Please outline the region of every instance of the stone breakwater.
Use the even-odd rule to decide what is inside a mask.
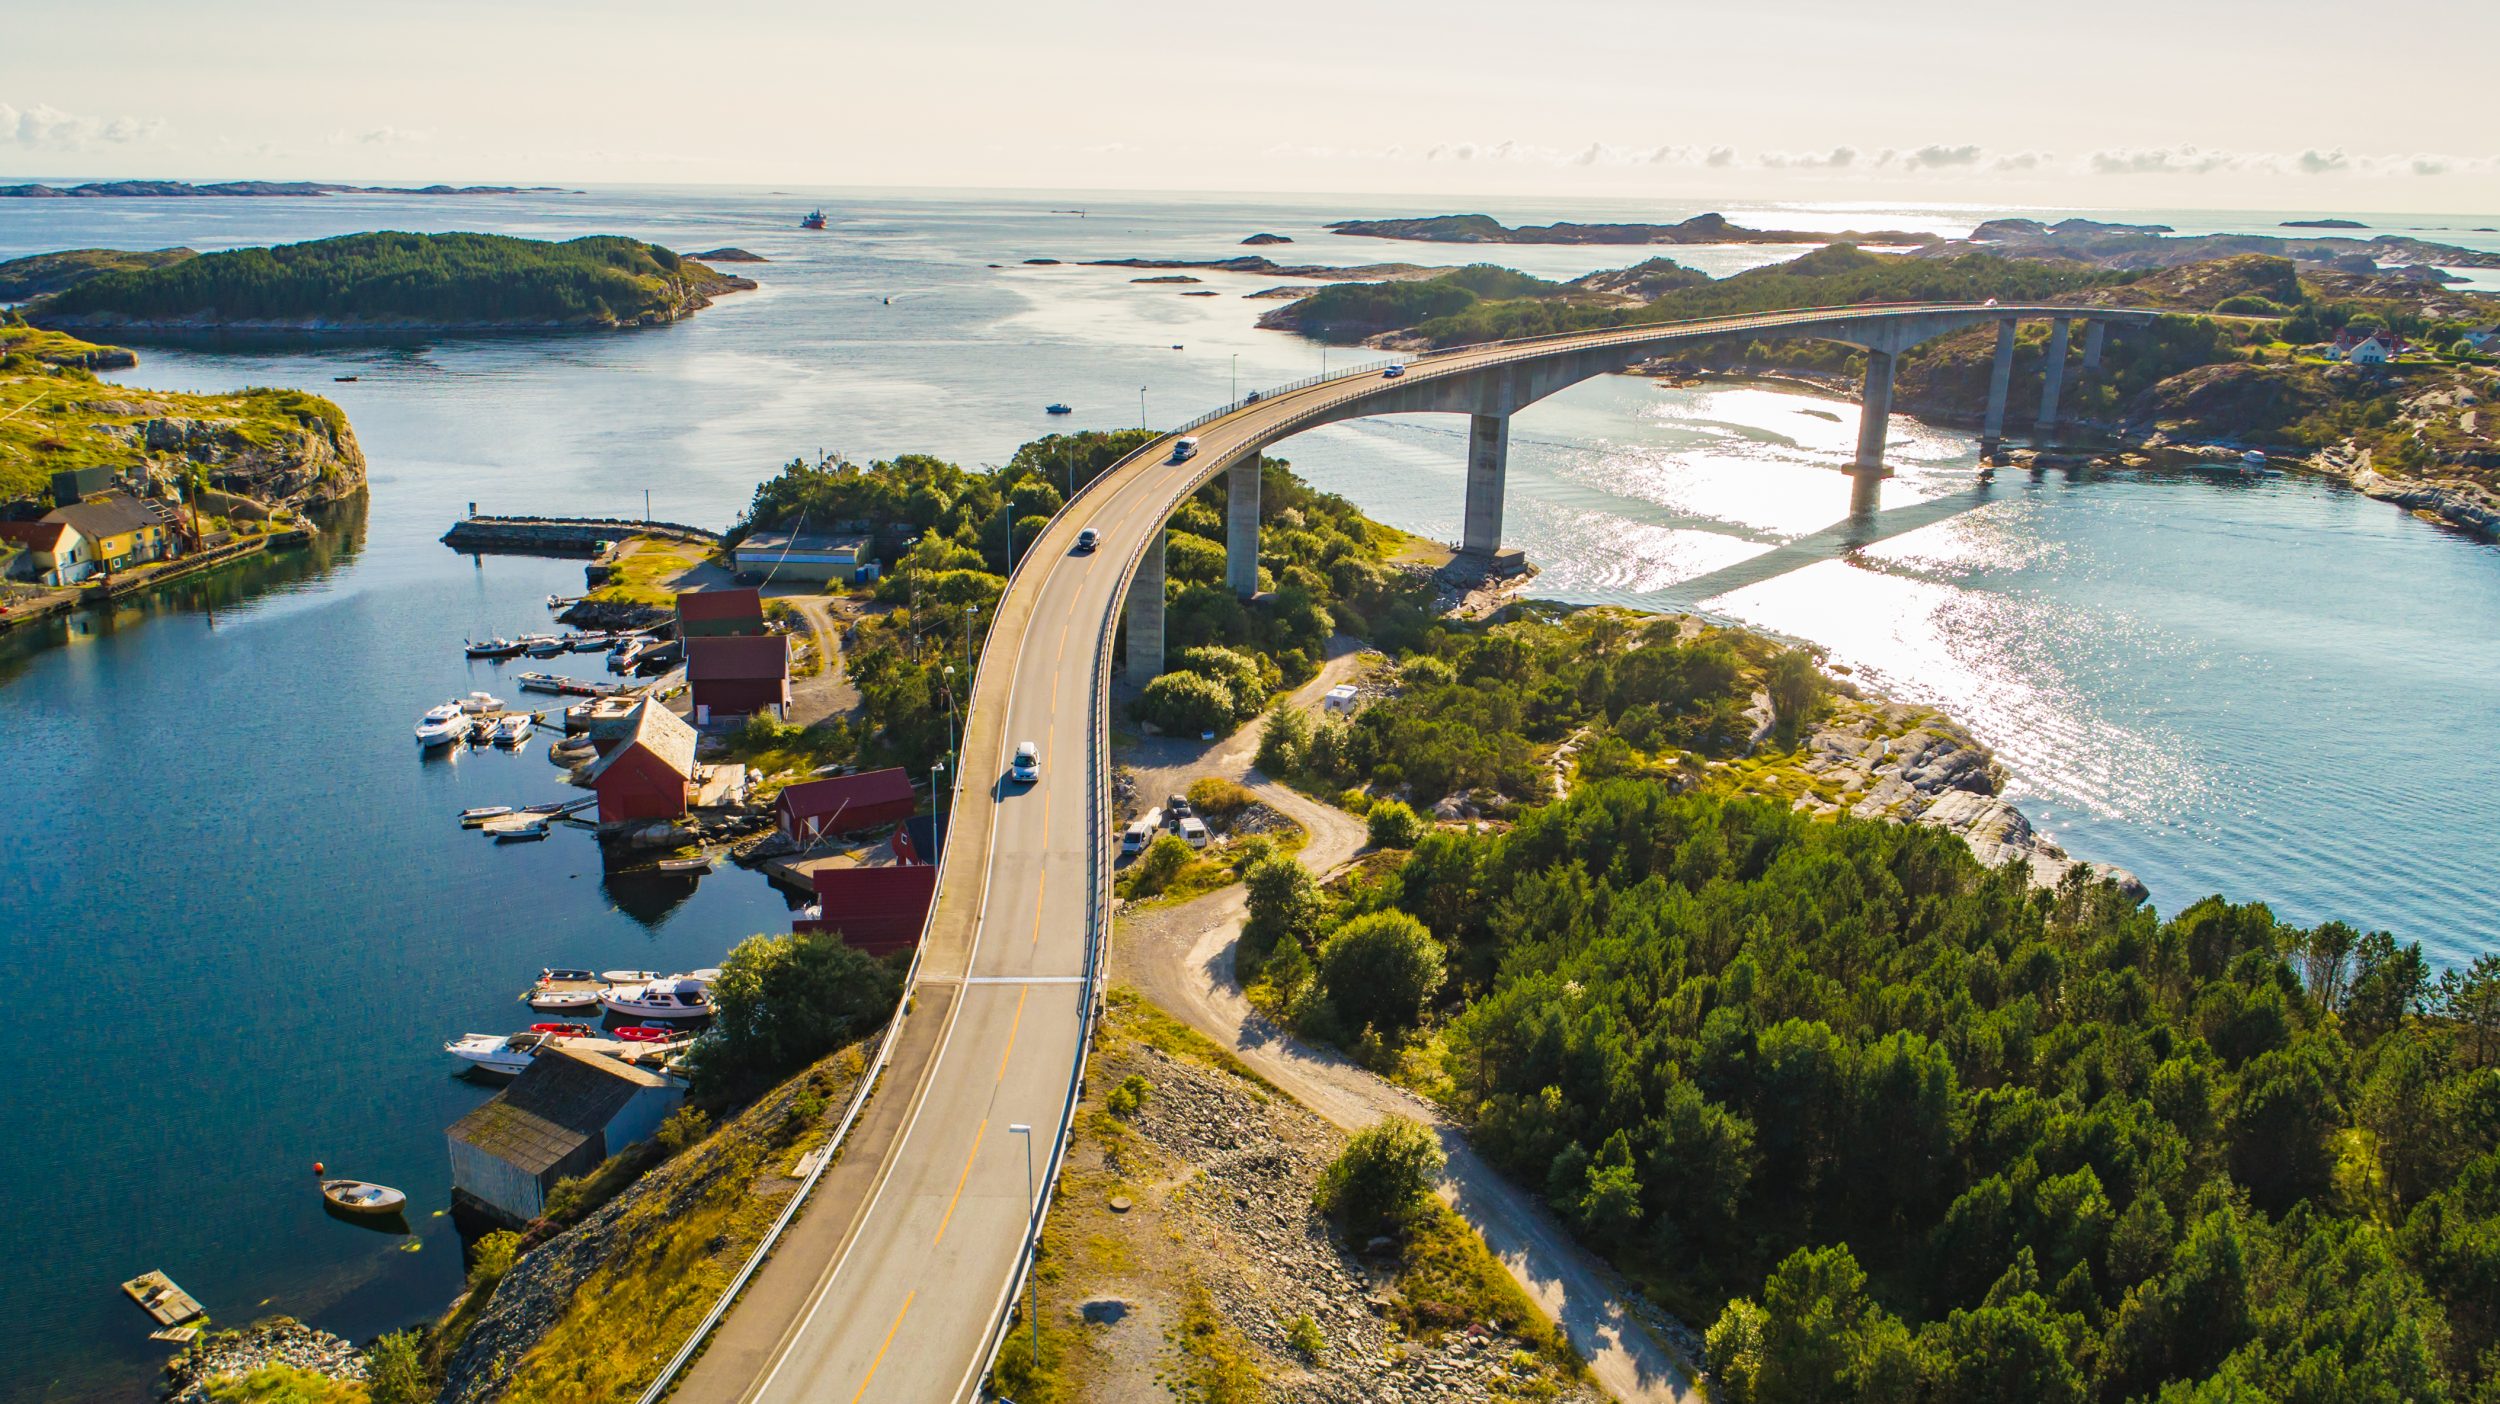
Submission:
[[[1801,768],[1817,785],[1818,794],[1797,798],[1794,807],[1810,812],[1920,823],[1940,827],[1961,837],[1984,864],[2024,863],[2035,885],[2054,888],[2079,866],[2095,877],[2112,879],[2131,897],[2140,901],[2148,892],[2137,876],[2115,865],[2077,860],[2034,829],[2022,812],[2000,795],[2005,773],[1992,752],[1958,725],[1926,709],[1881,701],[1849,704],[1807,736]]]
[[[350,1342],[283,1316],[233,1331],[206,1334],[167,1363],[162,1392],[167,1404],[211,1404],[210,1386],[213,1382],[246,1376],[268,1366],[287,1366],[338,1381],[360,1383],[366,1378],[366,1359]]]

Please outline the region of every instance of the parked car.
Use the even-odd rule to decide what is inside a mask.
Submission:
[[[1075,542],[1075,550],[1079,553],[1093,553],[1099,544],[1099,532],[1094,528],[1088,527],[1080,531]]]
[[[1128,826],[1122,835],[1121,848],[1122,853],[1132,855],[1140,853],[1152,842],[1161,826],[1162,815],[1160,810],[1149,810]]]
[[[1017,746],[1010,768],[1010,778],[1017,783],[1026,784],[1036,783],[1039,777],[1038,749],[1036,743],[1027,740]]]
[[[1177,828],[1178,835],[1193,849],[1202,849],[1210,845],[1211,834],[1204,822],[1194,817],[1180,819]]]
[[[1194,817],[1194,810],[1184,795],[1173,794],[1167,797],[1163,810],[1166,823],[1176,829],[1182,820]]]

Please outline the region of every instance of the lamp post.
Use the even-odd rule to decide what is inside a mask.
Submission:
[[[1009,1133],[1024,1136],[1027,1155],[1028,1183],[1028,1229],[1029,1253],[1038,1256],[1037,1230],[1034,1225],[1034,1167],[1031,1127],[1028,1123],[1010,1124]],[[1038,1316],[1034,1304],[1033,1264],[1029,1261],[1026,1269],[1028,1321],[1031,1327],[1032,1361],[1035,1371],[1039,1370]]]
[[[966,611],[965,669],[968,676],[972,669],[974,620],[979,612],[978,604],[967,604]]]
[[[1141,432],[1148,429],[1146,401],[1147,391],[1146,387],[1141,385],[1140,392]]]
[[[956,717],[956,704],[953,695],[955,668],[951,664],[944,667],[945,686],[949,713],[949,736],[948,755],[957,756],[955,735]]]
[[[947,771],[947,763],[942,759],[933,762],[931,774],[933,797],[933,815],[941,818],[944,810],[945,791],[943,778]]]
[[[1238,353],[1232,353],[1231,358],[1232,391],[1231,402],[1238,402]]]

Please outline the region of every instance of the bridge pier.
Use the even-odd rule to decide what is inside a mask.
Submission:
[[[1462,543],[1462,554],[1492,559],[1500,553],[1510,415],[1476,413],[1471,416],[1467,464]]]
[[[2059,400],[2066,360],[2069,354],[2071,323],[2068,319],[2060,318],[2052,321],[2051,339],[2043,369],[2043,384],[2040,408],[2035,429],[2044,433],[2053,430],[2059,420]]]
[[[2016,323],[2011,319],[1998,322],[1996,345],[1981,441],[1982,459],[1993,459],[2001,445],[2016,344]]]
[[[1861,422],[1855,458],[1850,471],[1852,479],[1850,515],[1865,517],[1878,509],[1881,479],[1891,475],[1883,463],[1893,396],[1897,356],[1893,352],[1869,348],[1866,352],[1866,363],[1861,400]]]
[[[1124,616],[1127,632],[1125,657],[1128,682],[1139,688],[1164,672],[1164,633],[1167,530],[1156,530],[1141,559],[1126,598]]]
[[[1226,582],[1239,598],[1250,599],[1258,593],[1261,482],[1260,457],[1255,453],[1227,470],[1228,486]]]
[[[2101,362],[2106,324],[2098,319],[2085,322],[2086,334],[2081,368],[2086,372],[2097,370]]]

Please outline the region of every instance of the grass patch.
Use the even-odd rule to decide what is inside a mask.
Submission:
[[[1266,1398],[1265,1382],[1252,1347],[1244,1336],[1226,1323],[1216,1309],[1211,1292],[1194,1278],[1186,1288],[1179,1321],[1170,1334],[1171,1343],[1183,1358],[1175,1392],[1178,1398],[1198,1404],[1258,1404]]]
[[[1150,1047],[1177,1059],[1226,1072],[1270,1093],[1282,1094],[1278,1088],[1232,1053],[1145,1000],[1134,988],[1116,984],[1107,991],[1105,1034]]]
[[[630,548],[614,558],[607,581],[588,595],[593,602],[624,603],[666,608],[674,606],[676,592],[668,583],[701,563],[703,557],[699,547],[680,542],[647,537],[632,537],[627,544]]]
[[[1436,1342],[1446,1331],[1483,1321],[1526,1345],[1548,1363],[1575,1379],[1585,1374],[1585,1366],[1558,1328],[1537,1310],[1473,1230],[1437,1197],[1430,1197],[1412,1217],[1394,1297],[1393,1315],[1410,1338]]]
[[[282,1364],[272,1364],[240,1377],[228,1377],[209,1383],[208,1396],[216,1404],[366,1404],[370,1397],[364,1386],[331,1380],[324,1376]]]

